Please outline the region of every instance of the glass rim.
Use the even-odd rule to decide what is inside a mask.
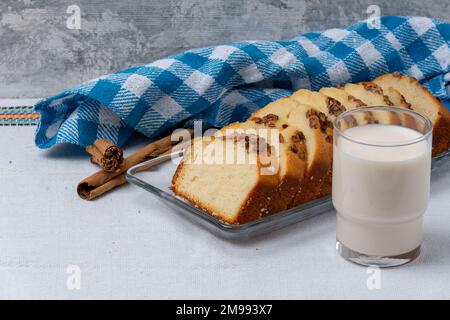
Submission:
[[[432,123],[428,118],[417,112],[413,110],[395,106],[363,106],[365,107],[360,107],[343,112],[336,117],[333,122],[333,126],[335,131],[336,132],[345,139],[355,143],[369,146],[380,147],[395,147],[406,146],[418,143],[427,139],[432,133],[433,128]],[[408,114],[413,117],[418,118],[422,120],[426,127],[426,131],[420,137],[409,140],[407,140],[404,142],[392,144],[385,144],[369,142],[362,140],[353,138],[345,134],[345,130],[341,130],[337,124],[342,121],[344,117],[349,116],[356,113],[363,112],[369,112],[374,110],[383,111],[389,111]],[[410,128],[410,129],[418,132],[420,131]],[[390,123],[385,125],[391,125]]]

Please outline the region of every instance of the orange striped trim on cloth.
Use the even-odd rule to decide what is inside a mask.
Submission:
[[[13,107],[0,107],[0,126],[20,126],[37,125],[40,118],[40,114],[34,111],[33,106],[15,106]]]

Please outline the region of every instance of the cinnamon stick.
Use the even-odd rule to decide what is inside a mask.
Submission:
[[[133,166],[170,150],[173,146],[180,141],[172,141],[171,135],[169,135],[145,146],[123,160],[120,166],[115,171],[107,172],[101,170],[82,180],[77,187],[77,192],[80,197],[85,200],[92,200],[117,187],[126,183],[125,174],[128,169]],[[190,137],[194,130],[188,130]]]
[[[81,183],[78,186],[77,191],[80,197],[85,200],[92,200],[113,189],[127,183],[125,173],[121,173],[123,174],[118,175],[102,185],[99,186],[92,189],[86,186],[87,187],[80,187]]]
[[[91,162],[99,165],[104,171],[111,172],[115,170],[122,164],[123,160],[123,151],[117,146],[110,141],[105,139],[98,139],[90,146],[86,147],[86,151],[91,155]]]

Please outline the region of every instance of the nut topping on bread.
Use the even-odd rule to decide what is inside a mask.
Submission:
[[[393,101],[392,103],[388,96],[384,95],[383,96],[384,102],[385,102],[387,106],[394,106],[394,105]]]
[[[263,121],[266,122],[273,122],[278,120],[280,118],[277,115],[273,114],[267,114],[267,115],[263,117]]]
[[[328,110],[331,115],[336,116],[345,111],[346,111],[346,108],[344,106],[343,107],[339,101],[333,98],[329,97],[327,101]]]
[[[311,115],[307,116],[309,120],[309,124],[310,128],[317,129],[321,128],[319,118],[314,114]]]
[[[279,119],[279,117],[277,115],[273,114],[268,114],[263,117],[256,117],[250,118],[257,124],[263,124],[269,127],[274,128],[276,127],[276,121],[280,120]]]
[[[401,95],[401,104],[405,106],[408,109],[412,110],[412,108],[411,104],[406,101],[403,95]]]
[[[296,131],[291,137],[291,139],[294,143],[303,142],[305,141],[305,137],[303,133],[304,132],[299,131]]]
[[[304,143],[304,139],[299,138],[299,136],[297,135],[293,135],[291,138],[291,140],[295,143],[289,146],[290,151],[297,155],[300,159],[305,160],[306,158],[306,147]]]
[[[303,132],[297,130],[291,137],[291,140],[293,144],[290,146],[290,150],[294,153],[297,154],[300,159],[305,160],[306,158],[306,149],[305,140],[306,140],[304,135]]]
[[[332,142],[333,128],[333,124],[329,121],[327,117],[323,112],[319,112],[313,109],[309,109],[306,113],[306,117],[308,118],[310,128],[315,129],[320,129],[321,132],[325,134],[325,141],[330,142]]]
[[[348,96],[348,100],[353,102],[356,103],[356,107],[363,107],[367,105],[362,101],[359,99],[358,99],[352,95],[349,94]]]
[[[272,152],[272,146],[268,144],[264,138],[259,136],[255,134],[247,133],[234,133],[234,134],[226,136],[225,135],[225,139],[232,140],[239,143],[243,143],[245,148],[246,152],[250,153],[263,154],[270,156]]]
[[[361,84],[366,90],[376,94],[383,94],[383,90],[377,85],[371,82],[361,82]]]
[[[294,145],[296,144],[292,145],[289,147],[292,152],[296,154],[298,153],[298,149],[296,145]]]

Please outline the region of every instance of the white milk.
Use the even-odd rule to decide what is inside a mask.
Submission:
[[[415,130],[399,126],[373,124],[349,128],[343,133],[351,138],[384,146],[378,147],[359,144],[338,136],[334,149],[333,180],[333,203],[337,211],[337,240],[350,249],[368,255],[394,256],[409,252],[419,247],[422,241],[422,216],[426,210],[429,198],[431,157],[431,148],[426,139],[414,144],[403,146],[393,146],[424,136]]]

